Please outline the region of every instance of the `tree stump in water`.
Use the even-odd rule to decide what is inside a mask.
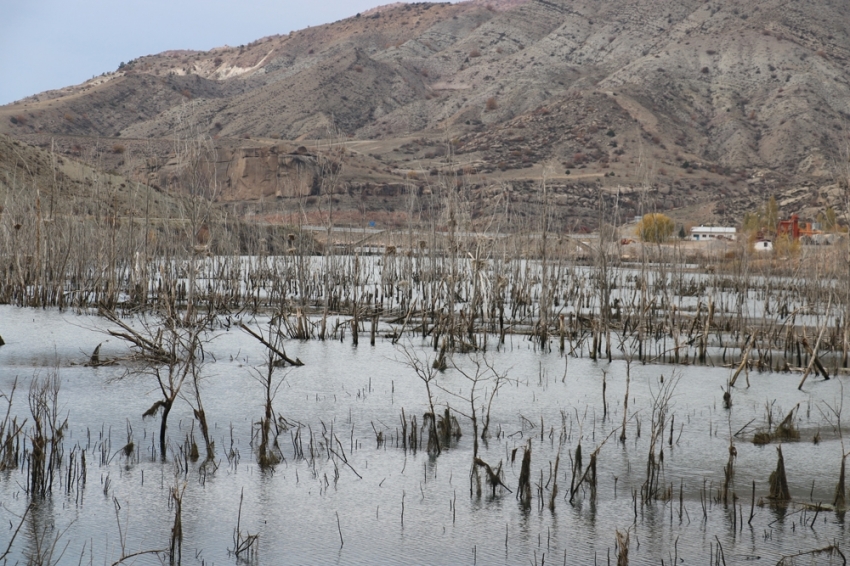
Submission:
[[[769,498],[773,500],[777,503],[785,503],[791,500],[790,491],[788,486],[781,446],[777,446],[778,460],[776,470],[770,474],[769,483],[770,487],[769,492]]]
[[[837,485],[833,504],[837,512],[838,511],[842,511],[846,509],[845,482],[845,473],[846,455],[843,455],[841,463],[838,485]]]
[[[530,466],[531,464],[531,441],[529,440],[524,450],[517,493],[517,497],[523,505],[528,505],[531,501]]]

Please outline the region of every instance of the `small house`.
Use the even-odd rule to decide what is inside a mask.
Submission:
[[[773,251],[773,242],[769,240],[761,239],[757,239],[753,244],[754,251],[759,252],[768,252]]]

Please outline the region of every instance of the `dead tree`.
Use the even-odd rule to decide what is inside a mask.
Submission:
[[[274,342],[273,347],[268,349],[267,362],[263,372],[257,371],[255,378],[263,389],[264,411],[263,416],[257,424],[260,440],[257,450],[258,463],[262,469],[273,467],[281,461],[282,455],[277,439],[281,431],[273,409],[273,402],[278,391],[285,378],[281,378],[275,384],[274,371],[279,365],[275,351],[280,345],[281,332],[275,332],[270,323],[268,335]]]
[[[149,370],[156,379],[162,398],[156,401],[148,410],[143,413],[143,418],[153,417],[161,412],[160,421],[159,443],[160,447],[160,457],[165,460],[167,446],[166,437],[168,417],[175,401],[179,395],[188,375],[193,371],[193,361],[182,360],[169,363],[164,368],[154,367]]]
[[[818,409],[838,434],[841,448],[841,457],[839,477],[834,496],[833,505],[837,512],[842,512],[846,510],[846,490],[845,486],[846,464],[847,458],[850,454],[845,447],[841,422],[841,416],[843,409],[843,383],[841,386],[841,394],[839,402],[833,405],[823,402],[829,412],[822,410],[819,406]]]
[[[653,399],[651,423],[651,433],[650,437],[646,479],[641,489],[643,502],[648,503],[657,496],[660,476],[664,463],[663,436],[670,410],[670,402],[679,379],[673,376],[664,383],[663,375],[659,382],[660,387],[658,391],[653,394]]]
[[[206,328],[206,324],[197,324],[186,327],[180,326],[175,318],[167,318],[161,327],[153,327],[146,324],[141,332],[124,325],[126,332],[112,334],[126,337],[141,358],[147,363],[139,373],[154,377],[161,396],[142,416],[146,418],[160,414],[160,426],[159,441],[161,458],[165,459],[167,444],[166,434],[168,417],[175,402],[180,395],[184,385],[190,379],[199,379],[199,360],[203,358],[203,334]],[[202,412],[203,408],[200,402],[200,395],[196,388],[196,411],[207,446],[208,452],[212,449],[205,417]]]
[[[496,487],[504,485],[500,478],[501,462],[497,468],[498,472],[494,472],[491,466],[479,458],[479,439],[485,437],[483,433],[479,434],[479,410],[484,413],[485,427],[489,427],[490,411],[493,400],[501,385],[507,381],[506,374],[497,372],[490,361],[482,355],[470,355],[468,358],[472,366],[471,370],[467,370],[457,364],[453,357],[451,361],[453,368],[470,383],[470,389],[467,395],[462,395],[437,385],[445,393],[461,400],[468,405],[468,411],[462,411],[453,407],[453,411],[470,420],[473,430],[473,449],[472,464],[470,472],[470,496],[474,489],[479,496],[481,492],[480,476],[478,472],[479,468],[484,468],[487,473],[487,480],[493,490],[494,496]],[[489,394],[489,399],[486,406],[478,407],[480,401],[479,386],[492,384],[493,387]]]
[[[425,421],[430,421],[428,437],[428,454],[436,456],[440,455],[442,449],[436,425],[435,398],[433,389],[436,388],[436,379],[441,371],[433,366],[432,360],[425,356],[424,359],[415,354],[413,346],[407,347],[403,345],[399,347],[405,359],[400,361],[412,369],[425,386],[427,395],[428,409],[423,418],[423,426]]]
[[[194,416],[198,423],[205,444],[206,454],[205,463],[214,462],[215,452],[215,444],[211,437],[201,396],[201,373],[199,364],[193,363],[191,370],[192,384],[191,394],[186,396],[186,400],[192,408]]]

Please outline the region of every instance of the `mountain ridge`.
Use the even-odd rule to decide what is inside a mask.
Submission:
[[[636,203],[627,213],[647,209],[705,209],[706,203],[716,203],[708,220],[733,222],[772,193],[792,212],[811,214],[820,207],[844,205],[833,187],[846,177],[847,119],[850,115],[850,8],[835,0],[814,0],[801,5],[772,0],[744,6],[730,0],[617,0],[528,0],[476,1],[453,4],[405,4],[384,6],[332,23],[261,39],[240,47],[219,47],[206,52],[170,51],[135,59],[118,70],[78,86],[43,93],[0,108],[0,131],[42,145],[49,136],[68,148],[73,140],[118,138],[168,145],[167,141],[199,135],[249,146],[270,146],[284,139],[296,145],[331,139],[348,148],[351,166],[345,185],[414,183],[420,188],[449,173],[482,190],[508,183],[520,198],[544,177],[564,185],[564,193],[627,188],[665,196]],[[594,225],[591,209],[572,215],[564,205],[564,225]],[[140,174],[125,158],[122,164],[115,167],[127,174]],[[811,189],[809,198],[793,200],[803,186]],[[396,209],[400,204],[389,199],[385,208]]]

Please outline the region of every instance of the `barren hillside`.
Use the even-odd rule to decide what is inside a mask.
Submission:
[[[561,200],[557,215],[565,226],[594,226],[599,191],[636,195],[621,202],[624,216],[650,208],[680,208],[686,220],[739,220],[741,213],[775,192],[788,212],[811,213],[843,199],[835,183],[845,174],[850,108],[850,7],[837,0],[786,1],[766,0],[747,5],[731,0],[479,0],[457,4],[393,4],[334,23],[206,52],[177,51],[145,56],[81,85],[37,95],[0,109],[0,131],[37,144],[54,143],[67,153],[101,144],[100,159],[118,171],[146,179],[173,154],[173,141],[206,135],[223,149],[219,160],[242,173],[230,200],[244,203],[243,210],[293,212],[296,195],[279,187],[294,182],[290,162],[275,157],[246,167],[246,155],[271,151],[290,156],[301,145],[310,155],[334,154],[342,170],[335,182],[312,191],[335,193],[349,220],[384,220],[405,209],[397,187],[413,185],[419,193],[450,178],[468,187],[474,199],[500,189],[521,214],[533,215],[536,188],[545,177]],[[108,151],[115,138],[134,150],[139,159]],[[489,203],[480,201],[472,208],[485,214]],[[297,209],[309,212],[311,203],[298,202]],[[275,194],[274,207],[263,200]]]
[[[149,215],[156,218],[172,216],[176,208],[176,200],[170,195],[143,183],[135,182],[113,171],[108,171],[86,164],[84,157],[70,158],[57,152],[34,147],[0,134],[0,220],[9,218],[12,225],[19,221],[9,217],[20,213],[21,219],[30,218],[28,214],[39,207],[42,218],[49,219],[60,216],[76,216],[101,218]]]

